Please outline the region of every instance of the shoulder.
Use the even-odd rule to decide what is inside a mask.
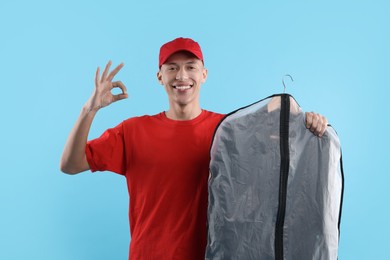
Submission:
[[[212,117],[221,118],[225,116],[225,114],[223,114],[211,111],[206,110],[202,110],[206,113],[207,116]]]
[[[217,120],[221,120],[225,115],[220,113],[212,112],[213,111],[204,110],[205,114],[206,114],[206,118],[211,119]]]
[[[223,119],[225,115],[223,114],[218,113],[210,111],[204,110],[205,115],[204,119],[205,118],[204,122],[206,122],[213,127],[214,127],[219,124],[219,122]]]

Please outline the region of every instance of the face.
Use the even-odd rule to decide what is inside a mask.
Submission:
[[[169,98],[170,106],[199,106],[199,97],[201,84],[204,83],[207,77],[207,71],[204,67],[202,61],[198,59],[192,54],[188,52],[177,52],[170,56],[164,64],[162,65],[160,70],[157,74],[159,82],[164,86]]]

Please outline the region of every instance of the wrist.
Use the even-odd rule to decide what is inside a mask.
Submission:
[[[96,104],[96,98],[91,98],[84,104],[83,109],[84,111],[89,114],[92,113],[96,114],[97,111],[102,107],[101,104]]]
[[[95,106],[95,107],[88,104],[85,104],[82,108],[82,114],[87,115],[92,115],[94,116],[101,107],[99,106]]]

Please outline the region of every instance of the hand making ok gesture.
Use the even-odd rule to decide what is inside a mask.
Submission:
[[[106,66],[100,78],[100,68],[98,67],[96,71],[95,80],[95,88],[93,93],[89,101],[90,110],[94,110],[96,111],[101,108],[107,106],[116,101],[124,99],[128,97],[127,90],[124,84],[120,81],[113,81],[113,79],[120,70],[124,65],[123,63],[119,64],[115,69],[109,72],[110,67],[113,62],[109,61]],[[113,88],[120,88],[122,91],[122,93],[115,95],[111,92]]]

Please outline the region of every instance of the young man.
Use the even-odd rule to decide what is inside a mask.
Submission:
[[[209,170],[209,150],[214,130],[223,115],[201,109],[199,102],[200,88],[207,78],[207,70],[204,66],[202,53],[199,44],[188,38],[178,38],[163,45],[160,50],[158,80],[165,88],[169,101],[169,110],[152,116],[144,116],[127,119],[117,126],[104,132],[101,137],[87,142],[89,129],[98,110],[114,102],[128,97],[126,87],[119,81],[112,81],[124,64],[119,65],[110,72],[111,61],[107,64],[101,76],[98,67],[95,78],[95,91],[83,107],[80,115],[67,140],[61,160],[61,170],[66,173],[75,174],[89,169],[93,171],[113,171],[126,177],[130,199],[130,209],[129,213],[131,236],[129,259],[204,259],[206,242],[207,200],[207,185]],[[308,113],[306,119],[307,127],[316,134],[321,136],[324,132],[327,124],[326,119],[316,113]],[[115,87],[121,88],[122,94],[112,95],[111,90]]]

